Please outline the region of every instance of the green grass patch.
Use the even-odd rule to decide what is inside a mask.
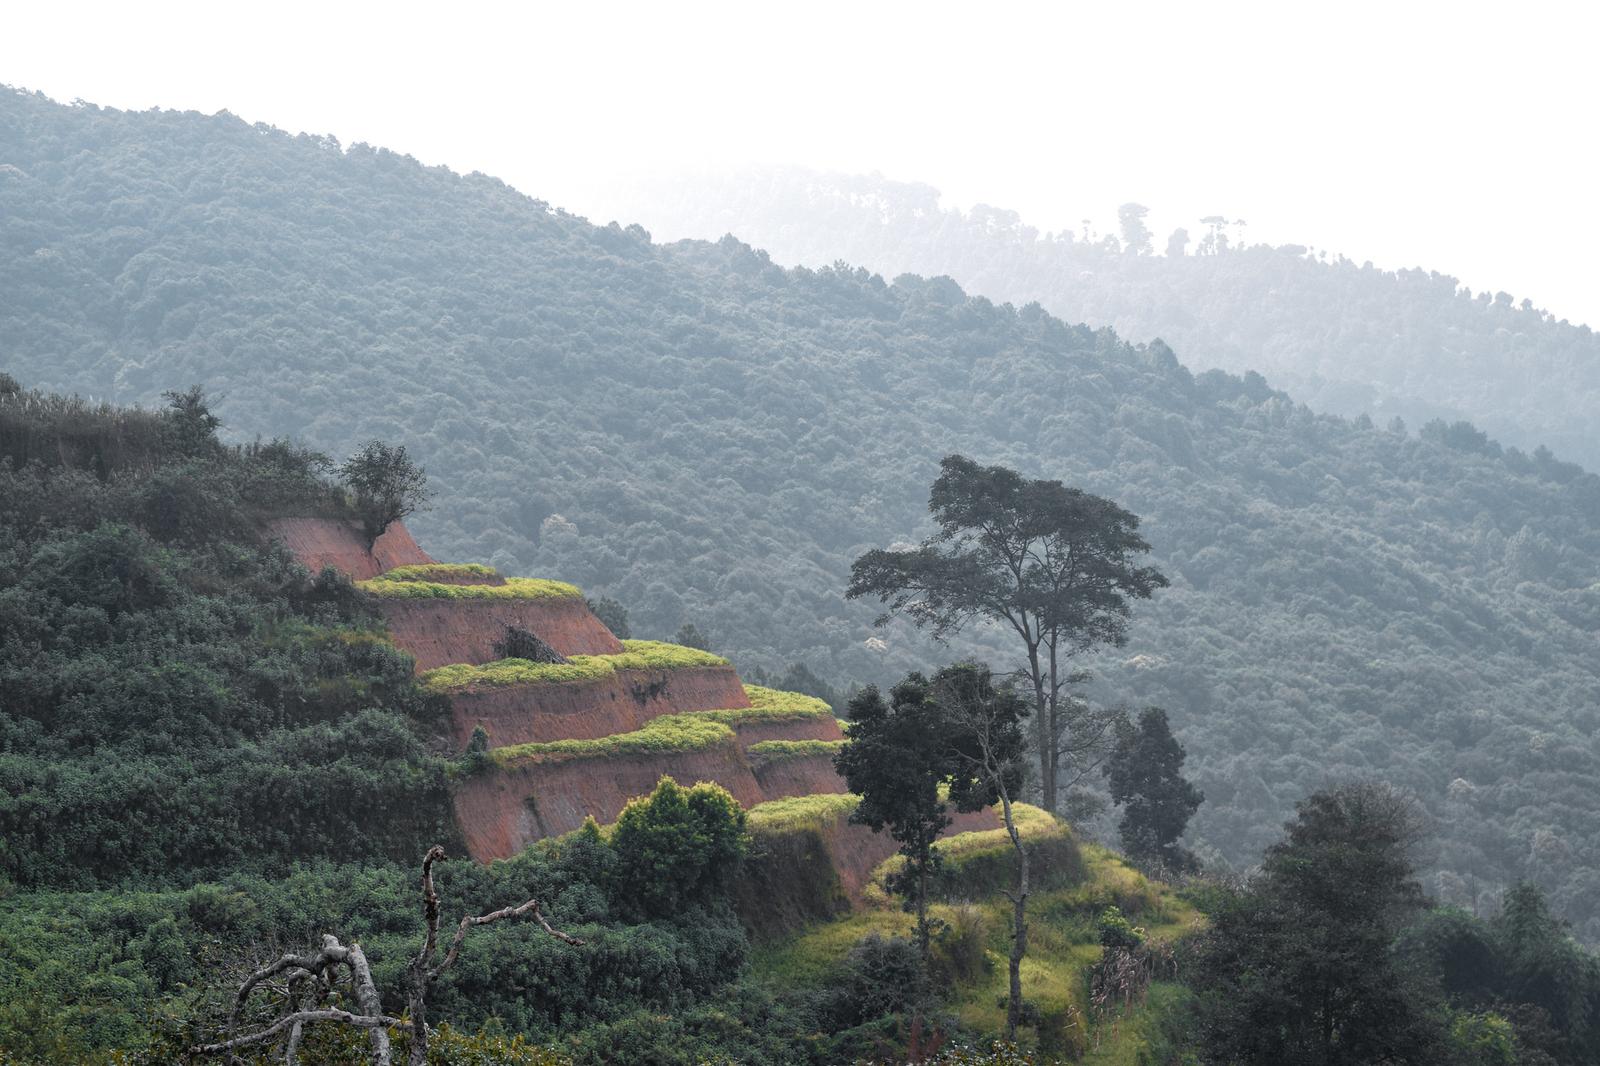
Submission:
[[[448,581],[453,578],[494,579],[500,577],[494,568],[483,564],[467,563],[435,563],[402,566],[389,569],[374,580],[385,581],[421,582]]]
[[[1148,881],[1106,848],[1081,844],[1083,882],[1067,887],[1042,887],[1029,901],[1029,951],[1022,968],[1024,995],[1045,1024],[1019,1033],[1024,1051],[1104,1066],[1134,1066],[1143,1062],[1173,1060],[1165,1020],[1183,1008],[1188,993],[1177,985],[1153,983],[1146,1001],[1115,1020],[1090,1021],[1086,973],[1101,957],[1096,918],[1106,903],[1120,901],[1136,908],[1124,912],[1151,937],[1173,939],[1198,929],[1201,917],[1168,886]],[[751,967],[756,977],[787,987],[818,988],[828,985],[851,948],[865,935],[908,936],[912,921],[895,900],[869,893],[867,908],[754,948]],[[945,983],[946,1006],[968,1030],[993,1034],[1004,1031],[1010,904],[999,892],[983,894],[974,880],[975,903],[933,904],[932,916],[954,928],[970,924],[976,912],[987,964],[975,978]],[[753,808],[751,826],[764,806],[773,809],[760,817],[779,825],[797,824],[814,815],[809,808],[844,804],[845,798],[806,797]],[[1018,819],[1033,842],[1052,846],[1052,832],[1070,841],[1071,830],[1040,809],[1018,805]],[[993,847],[999,830],[957,835],[940,844],[966,859]],[[936,938],[935,962],[944,949]]]
[[[612,677],[619,670],[667,670],[683,668],[727,666],[727,659],[700,650],[662,642],[629,640],[622,642],[625,650],[621,654],[596,656],[570,655],[566,663],[540,663],[522,659],[504,659],[482,665],[453,664],[425,672],[420,682],[431,692],[447,692],[480,686],[489,687],[546,684],[571,684],[598,681]]]
[[[772,740],[752,744],[747,750],[748,757],[757,764],[769,764],[775,762],[815,756],[831,757],[846,742],[842,740],[811,740]]]
[[[832,708],[824,701],[798,693],[775,690],[756,685],[746,684],[744,688],[751,703],[750,707],[717,709],[692,712],[731,726],[756,723],[793,721],[832,718]]]
[[[747,823],[752,833],[774,835],[808,829],[824,829],[847,819],[859,804],[860,797],[852,793],[834,793],[791,797],[763,803],[748,809]]]
[[[717,667],[730,665],[729,660],[706,651],[666,642],[645,640],[623,640],[623,654],[604,657],[611,661],[616,669],[669,669],[687,667]]]
[[[544,579],[514,577],[505,579],[505,584],[453,584],[418,578],[392,579],[386,574],[377,578],[355,582],[356,587],[366,593],[385,599],[537,600],[583,599],[581,590],[568,583]]]
[[[706,750],[731,740],[735,735],[728,726],[689,714],[663,715],[652,720],[639,730],[595,739],[574,739],[514,745],[491,749],[489,758],[502,767],[528,762],[547,764],[585,759],[667,754]]]

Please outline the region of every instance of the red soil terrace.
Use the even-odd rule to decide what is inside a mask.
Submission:
[[[302,564],[315,573],[327,566],[343,571],[353,580],[367,580],[395,567],[434,563],[433,559],[421,550],[401,522],[393,523],[369,551],[359,523],[317,518],[286,518],[269,522],[268,533],[284,544]]]
[[[753,771],[743,749],[762,740],[837,740],[842,734],[832,717],[736,723],[737,736],[711,749],[646,756],[590,757],[558,762],[492,766],[458,784],[453,800],[457,819],[473,857],[483,862],[512,855],[537,839],[578,829],[589,815],[604,823],[614,820],[628,801],[651,791],[661,776],[670,775],[682,782],[716,781],[746,807],[774,798],[845,790],[827,755],[780,760]],[[464,746],[476,725],[483,724],[494,747],[564,739],[593,739],[635,731],[661,714],[749,707],[748,697],[732,667],[623,671],[603,681],[568,685],[485,687],[452,693],[454,740]],[[532,631],[564,655],[621,653],[622,645],[580,599],[387,598],[380,601],[394,644],[414,657],[419,672],[454,663],[484,664],[498,658],[493,647],[511,624]],[[304,517],[273,521],[269,531],[314,572],[331,565],[357,580],[373,578],[394,567],[433,563],[398,522],[368,551],[358,524]],[[854,899],[874,867],[893,851],[893,843],[855,827],[831,827],[825,849],[836,854],[843,891]],[[469,576],[452,579],[453,584],[476,583]]]
[[[537,635],[562,655],[605,655],[622,653],[623,647],[580,598],[523,599],[385,598],[379,602],[395,644],[415,657],[418,672],[456,663],[483,664],[499,659],[493,645],[504,637],[507,626],[518,626]]]
[[[732,741],[714,748],[647,757],[581,758],[549,764],[525,763],[476,774],[458,785],[454,797],[455,814],[473,857],[481,861],[510,857],[538,839],[576,830],[590,815],[603,824],[613,822],[629,800],[652,791],[662,775],[670,775],[683,784],[712,780],[726,788],[742,806],[751,806],[765,799],[736,743]]]
[[[542,684],[482,687],[451,692],[455,741],[464,747],[476,726],[482,724],[493,747],[568,739],[594,739],[638,730],[659,715],[689,711],[750,706],[746,693],[732,666],[675,668],[670,670],[624,670],[599,681],[570,684]]]

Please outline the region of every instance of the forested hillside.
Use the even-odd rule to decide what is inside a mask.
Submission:
[[[296,436],[337,455],[372,437],[405,443],[432,474],[437,506],[411,526],[435,554],[573,581],[628,606],[635,636],[665,636],[691,621],[742,669],[804,661],[830,682],[885,680],[950,655],[899,629],[873,630],[874,608],[842,599],[850,562],[863,550],[925,535],[927,486],[951,451],[1105,494],[1134,511],[1171,586],[1137,611],[1130,646],[1098,662],[1096,697],[1165,705],[1207,799],[1190,831],[1199,849],[1251,863],[1298,798],[1328,776],[1378,775],[1415,790],[1440,821],[1435,890],[1464,904],[1531,876],[1591,940],[1600,939],[1600,674],[1593,649],[1600,629],[1600,480],[1549,456],[1502,448],[1468,425],[1437,424],[1409,434],[1313,413],[1254,375],[1191,374],[1169,350],[965,295],[951,280],[884,279],[861,270],[785,270],[738,240],[657,246],[641,228],[595,227],[481,175],[464,177],[384,151],[250,126],[228,115],[114,112],[5,92],[0,105],[0,361],[27,385],[140,401],[203,380],[235,433]],[[958,647],[1000,658],[1000,642],[980,632]]]
[[[1382,424],[1399,415],[1415,428],[1432,418],[1469,419],[1496,438],[1531,451],[1546,445],[1561,458],[1600,469],[1600,437],[1592,426],[1600,401],[1600,342],[1588,325],[1558,321],[1523,294],[1469,292],[1454,277],[1423,269],[1383,270],[1326,250],[1249,243],[1249,226],[1217,216],[1189,223],[1180,233],[1150,233],[1136,214],[1111,235],[1093,231],[1042,233],[1013,211],[980,205],[967,212],[941,208],[938,189],[884,179],[780,169],[730,177],[653,182],[618,194],[636,220],[669,237],[717,238],[728,232],[767,250],[779,263],[818,266],[841,260],[892,276],[902,272],[951,276],[975,294],[1020,305],[1034,300],[1066,320],[1110,327],[1133,342],[1163,338],[1192,369],[1255,370],[1317,411],[1353,416],[1367,412]]]

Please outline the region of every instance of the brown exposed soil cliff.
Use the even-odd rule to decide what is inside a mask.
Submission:
[[[455,663],[480,665],[499,659],[495,646],[510,625],[533,632],[562,655],[597,655],[622,653],[622,645],[579,598],[521,599],[419,598],[387,598],[379,602],[395,644],[415,657],[419,672]]]
[[[635,731],[659,715],[690,711],[744,707],[750,703],[734,669],[726,667],[682,667],[670,670],[624,670],[596,682],[483,687],[451,693],[455,739],[459,745],[465,745],[477,725],[483,725],[493,747],[568,739],[592,739]]]
[[[765,801],[825,793],[841,793],[847,791],[844,780],[834,771],[831,754],[817,754],[788,758],[756,764],[754,773]]]
[[[550,764],[526,763],[506,768],[491,768],[459,783],[454,796],[455,812],[473,858],[483,861],[509,857],[540,838],[576,830],[589,815],[604,824],[614,821],[629,800],[652,791],[661,776],[669,774],[683,784],[712,780],[728,789],[743,807],[761,802],[763,796],[735,741],[731,739],[725,744],[701,751],[664,753],[648,757],[583,758]]]
[[[767,720],[734,720],[729,723],[735,730],[742,745],[748,748],[752,744],[773,740],[817,740],[832,741],[842,739],[843,734],[837,719],[830,717],[808,718],[773,721]]]
[[[394,522],[369,551],[359,523],[319,518],[287,518],[272,521],[268,527],[269,534],[284,544],[302,564],[316,574],[326,565],[342,571],[353,580],[364,580],[376,577],[385,571],[399,566],[427,564],[435,561],[420,549],[402,523]]]

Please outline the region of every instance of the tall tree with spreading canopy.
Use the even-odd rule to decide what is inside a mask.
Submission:
[[[1138,534],[1139,517],[1111,501],[1052,480],[1030,480],[1003,466],[983,466],[963,455],[946,456],[931,490],[929,508],[939,530],[916,548],[870,550],[853,562],[848,598],[875,597],[888,608],[879,623],[898,613],[943,640],[975,619],[989,619],[1010,628],[1021,643],[1034,704],[1034,737],[1043,807],[1057,811],[1058,771],[1074,704],[1062,691],[1081,676],[1068,669],[1071,656],[1098,645],[1125,644],[1131,599],[1144,599],[1169,582],[1157,569],[1134,563],[1150,547]]]
[[[404,445],[391,445],[379,440],[371,440],[340,467],[340,477],[353,494],[369,549],[393,522],[401,520],[425,507],[432,494],[428,486],[426,472],[410,458]]]
[[[1121,735],[1105,767],[1112,800],[1124,809],[1118,828],[1124,848],[1134,858],[1158,862],[1170,869],[1181,870],[1193,866],[1193,859],[1178,843],[1190,819],[1205,797],[1181,772],[1187,754],[1172,734],[1165,709],[1150,707],[1141,712],[1138,723]]]

